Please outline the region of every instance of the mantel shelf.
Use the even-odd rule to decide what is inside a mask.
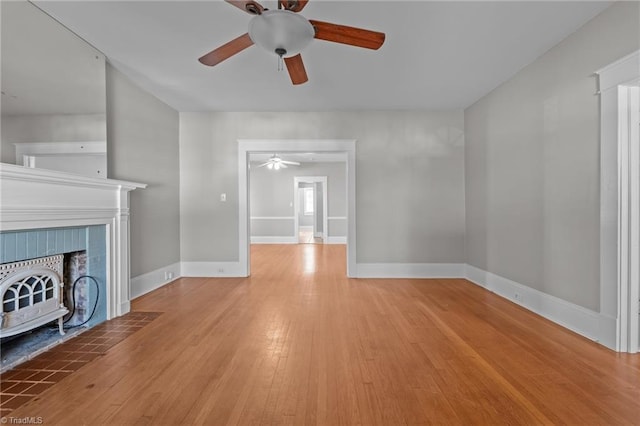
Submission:
[[[95,178],[69,173],[44,169],[32,168],[5,163],[0,163],[0,180],[4,181],[6,179],[48,183],[64,184],[72,186],[78,186],[100,188],[107,188],[120,189],[128,191],[136,189],[143,189],[147,187],[147,184],[110,179]]]

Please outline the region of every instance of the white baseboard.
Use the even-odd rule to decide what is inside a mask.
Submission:
[[[298,238],[294,236],[251,236],[250,239],[251,244],[298,244]]]
[[[317,238],[323,238],[323,233],[321,232],[315,232],[314,237]]]
[[[245,271],[243,271],[239,262],[182,262],[181,265],[182,277],[245,277],[246,275]]]
[[[347,237],[345,236],[329,236],[322,242],[325,244],[347,244]]]
[[[412,263],[408,264],[404,263],[359,263],[356,265],[357,271],[356,277],[361,278],[459,278],[464,276],[464,264],[460,263]]]
[[[306,232],[313,232],[313,225],[300,225],[299,227],[299,231]]]
[[[178,262],[138,276],[131,279],[131,299],[134,299],[163,286],[173,281],[181,276],[181,264]],[[171,278],[166,278],[167,274],[171,274]]]
[[[467,264],[465,268],[466,279],[545,318],[594,341],[598,342],[612,349],[616,346],[614,337],[613,342],[611,346],[611,321],[613,321],[613,330],[615,338],[615,319],[604,316],[599,313],[502,277]]]

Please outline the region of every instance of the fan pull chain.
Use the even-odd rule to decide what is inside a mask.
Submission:
[[[277,47],[275,50],[276,55],[277,53],[278,59],[278,71],[282,71],[283,69],[283,56],[287,53],[286,49],[285,49],[281,47]]]

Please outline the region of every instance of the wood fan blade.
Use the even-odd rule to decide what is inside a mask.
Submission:
[[[298,85],[304,83],[308,81],[308,79],[304,65],[300,53],[298,55],[284,59],[288,71],[292,82],[294,85]]]
[[[376,50],[381,47],[385,40],[385,34],[383,33],[352,27],[312,20],[309,21],[315,29],[315,38],[328,41]]]
[[[199,60],[202,64],[210,66],[216,65],[232,56],[253,45],[254,44],[247,32],[245,34],[223,45],[201,57]]]
[[[305,7],[308,2],[308,0],[279,0],[279,3],[282,8],[293,12],[299,12]]]
[[[224,0],[228,3],[252,15],[260,15],[264,11],[264,7],[255,1],[253,0]]]

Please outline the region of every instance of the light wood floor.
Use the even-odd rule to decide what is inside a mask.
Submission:
[[[252,277],[247,279],[182,279],[134,301],[133,310],[164,312],[159,318],[49,389],[32,402],[11,413],[14,417],[41,416],[46,424],[204,424],[211,425],[240,424],[404,425],[427,424],[560,424],[593,425],[640,424],[640,356],[617,354],[544,320],[463,280],[346,280],[344,245],[260,245],[252,247]]]

